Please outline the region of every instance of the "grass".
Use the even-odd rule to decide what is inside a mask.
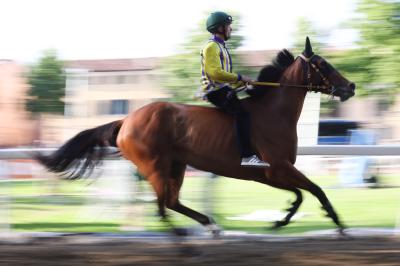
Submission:
[[[396,222],[396,217],[399,213],[400,193],[400,189],[395,188],[391,189],[326,189],[324,190],[339,215],[347,226],[352,227],[394,227]],[[253,183],[243,184],[238,181],[235,180],[225,183],[223,192],[219,194],[216,201],[218,205],[217,210],[220,217],[224,219],[224,223],[228,229],[237,230],[242,230],[243,221],[230,221],[223,218],[237,215],[237,213],[249,213],[256,210],[263,209],[281,210],[288,207],[287,199],[294,199],[294,195],[279,190],[261,186]],[[294,233],[320,229],[336,228],[329,218],[324,217],[325,212],[320,209],[320,205],[317,199],[305,191],[303,203],[299,211],[308,214],[303,218],[290,224],[281,233]],[[246,222],[246,230],[258,232],[265,231],[266,222]],[[230,195],[236,195],[231,201],[225,201]],[[221,185],[226,182],[221,181]]]
[[[98,183],[90,185],[88,181],[59,181],[55,183],[44,180],[38,181],[25,181],[1,182],[0,187],[0,215],[3,226],[10,224],[12,230],[21,231],[74,232],[124,232],[124,228],[143,228],[156,231],[166,230],[165,225],[159,221],[155,202],[144,202],[139,199],[152,193],[147,183],[142,183],[139,192],[131,193],[136,197],[125,199],[117,198],[111,199],[104,195],[93,192]],[[232,220],[227,218],[247,214],[259,210],[282,210],[289,207],[288,199],[294,200],[294,194],[253,182],[224,178],[218,178],[211,181],[214,185],[210,185],[206,178],[189,177],[185,179],[181,197],[183,203],[203,213],[211,204],[214,218],[225,230],[235,230],[264,233],[271,233],[269,222]],[[345,224],[350,227],[378,227],[391,228],[395,227],[400,214],[400,188],[379,188],[375,189],[349,188],[338,189],[332,188],[339,183],[334,177],[316,177],[312,180],[321,186]],[[304,200],[299,212],[307,214],[278,232],[278,234],[287,234],[304,232],[314,230],[336,228],[331,220],[325,217],[318,200],[308,193],[304,192]],[[195,226],[197,223],[179,214],[170,211],[174,224],[189,226]],[[383,182],[387,184],[395,184],[399,182],[396,176],[384,176]],[[214,198],[211,202],[204,201],[205,195],[209,198]],[[205,192],[203,187],[209,187],[214,189]]]

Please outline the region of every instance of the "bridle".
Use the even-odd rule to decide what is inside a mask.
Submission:
[[[316,92],[322,89],[330,89],[330,93],[333,97],[333,95],[336,90],[334,86],[330,84],[329,80],[312,61],[313,56],[314,58],[314,53],[311,57],[307,57],[302,54],[301,54],[297,57],[300,57],[303,61],[302,60],[303,65],[307,70],[305,71],[306,75],[306,85],[305,85],[308,91],[314,91]],[[318,73],[324,85],[318,86],[313,85],[312,82],[311,77],[311,73],[310,69],[312,68],[317,73]]]
[[[312,62],[313,54],[311,57],[307,57],[301,54],[297,57],[301,57],[303,68],[305,68],[305,84],[290,84],[271,82],[254,82],[251,84],[258,86],[288,87],[297,87],[304,88],[308,91],[320,92],[322,90],[329,90],[329,94],[333,97],[334,92],[335,94],[336,89],[329,81],[327,77],[323,74],[316,64]],[[313,85],[311,77],[311,69],[318,73],[324,85]]]

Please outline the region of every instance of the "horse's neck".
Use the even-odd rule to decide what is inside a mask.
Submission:
[[[278,88],[277,88],[270,94],[265,96],[267,97],[268,105],[272,105],[271,107],[274,112],[278,113],[281,118],[283,117],[284,119],[293,123],[296,125],[301,114],[306,94],[306,90],[304,88],[296,87],[287,87],[283,86]],[[297,66],[295,65],[301,62],[296,62],[284,72],[280,80],[280,84],[304,84],[304,77],[301,65]]]
[[[298,121],[301,114],[306,94],[306,92],[304,89],[295,87],[283,87],[280,92],[279,98],[280,98],[278,109],[288,120],[293,121],[297,124]]]

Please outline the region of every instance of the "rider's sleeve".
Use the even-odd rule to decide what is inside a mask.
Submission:
[[[241,76],[239,74],[233,73],[228,72],[223,69],[222,68],[220,57],[220,52],[218,44],[211,42],[204,48],[203,52],[204,62],[204,67],[205,71],[209,78],[210,78],[214,81],[222,83],[235,83],[241,80]]]

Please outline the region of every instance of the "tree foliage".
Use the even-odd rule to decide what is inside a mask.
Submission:
[[[322,42],[318,45],[316,45],[314,36],[319,37],[326,35],[315,29],[311,23],[304,19],[301,19],[298,24],[298,30],[295,36],[296,40],[295,45],[297,49],[301,48],[302,42],[304,35],[310,35],[314,50],[319,46],[323,50],[323,56],[329,60],[342,74],[357,84],[356,96],[361,96],[376,95],[384,104],[392,101],[393,95],[398,93],[400,88],[400,1],[396,0],[359,0],[357,4],[356,16],[346,24],[357,31],[360,36],[352,49],[342,50],[325,50],[326,45]],[[322,98],[321,105],[321,112],[325,108],[329,113],[329,109],[334,109],[335,102],[329,102]]]
[[[304,50],[305,44],[305,39],[307,35],[310,38],[313,49],[315,53],[319,54],[320,52],[326,45],[322,40],[326,34],[323,34],[321,29],[317,29],[312,23],[311,21],[304,17],[300,17],[297,21],[296,26],[296,30],[294,34],[294,40],[291,48],[295,54],[299,54]]]
[[[58,59],[55,50],[46,50],[38,63],[32,66],[28,78],[30,86],[29,94],[30,98],[27,102],[27,110],[33,113],[57,113],[62,114],[64,111],[64,103],[62,100],[65,94],[65,74],[63,64],[63,62]]]
[[[394,94],[399,92],[400,84],[400,1],[370,0],[361,0],[358,4],[357,11],[359,15],[351,24],[359,33],[359,39],[356,44],[356,48],[343,52],[339,52],[334,56],[337,58],[336,62],[357,85],[357,95],[361,96],[366,95],[378,95],[382,98],[391,98]]]

